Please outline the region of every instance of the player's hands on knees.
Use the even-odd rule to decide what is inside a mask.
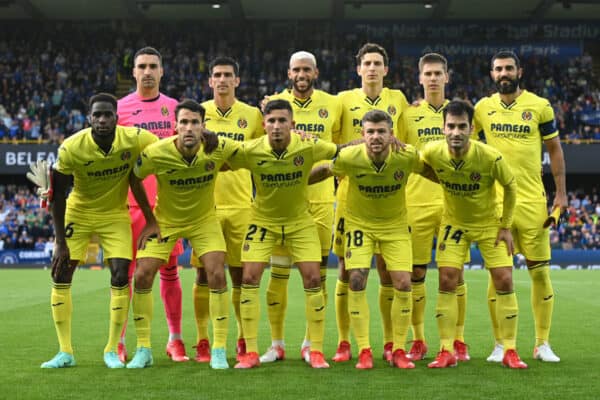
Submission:
[[[152,239],[155,239],[160,242],[162,239],[159,226],[155,219],[152,221],[148,221],[142,230],[138,238],[137,245],[137,249],[141,250],[145,249],[146,242]]]
[[[398,139],[397,137],[392,137],[391,142],[391,147],[394,152],[398,152],[402,151],[406,148],[406,144]]]
[[[70,267],[70,253],[66,243],[56,242],[53,252],[51,263],[51,275],[54,281],[56,282],[60,276],[67,272]]]
[[[495,242],[495,246],[498,246],[501,241],[505,242],[507,249],[507,253],[509,256],[514,254],[514,245],[513,238],[511,232],[509,228],[500,228]]]
[[[202,133],[202,141],[204,145],[204,150],[205,154],[209,154],[213,152],[217,147],[219,142],[217,134],[213,132],[206,129],[204,129]]]

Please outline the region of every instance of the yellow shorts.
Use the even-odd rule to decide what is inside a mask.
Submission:
[[[339,257],[344,257],[344,253],[345,233],[345,220],[346,202],[338,200],[336,204],[335,211],[333,230],[333,252]]]
[[[279,224],[257,223],[253,221],[249,224],[244,241],[241,258],[242,262],[269,262],[271,256],[276,246],[284,246],[292,257],[292,263],[301,262],[320,262],[321,258],[320,251],[320,245],[316,226],[314,222],[311,218],[307,218],[306,220],[291,224]]]
[[[309,211],[316,225],[321,248],[321,256],[328,256],[332,245],[332,229],[334,218],[334,212],[333,203],[309,203]]]
[[[408,223],[411,229],[413,258],[413,265],[425,265],[430,263],[433,245],[433,239],[439,229],[443,212],[443,204],[419,207],[415,206],[407,208],[408,214]]]
[[[382,230],[378,231],[366,230],[361,229],[356,225],[348,222],[347,226],[345,246],[346,250],[345,255],[346,269],[366,268],[370,268],[372,258],[375,253],[380,253],[385,261],[387,271],[401,271],[412,272],[412,253],[411,236],[407,227],[403,228]]]
[[[228,209],[230,208],[221,209],[217,208],[216,213],[218,219],[225,239],[227,249],[226,260],[226,264],[230,267],[241,267],[241,252],[243,240],[247,230],[250,218],[251,209]]]
[[[436,252],[436,260],[438,267],[447,267],[462,268],[464,261],[468,255],[471,242],[477,242],[480,251],[487,269],[513,266],[513,256],[507,254],[507,248],[505,243],[501,242],[495,247],[495,243],[499,228],[499,225],[489,224],[482,228],[465,228],[447,221],[442,221],[438,235],[438,242]]]
[[[332,227],[334,216],[333,203],[309,203],[309,210],[317,229],[321,250],[321,256],[324,257],[329,255],[332,243]],[[289,253],[284,246],[276,246],[273,251],[273,255],[278,256],[289,256]]]
[[[161,227],[161,233],[162,239],[159,243],[156,239],[152,239],[147,242],[144,250],[139,250],[137,254],[137,258],[143,258],[147,257],[160,259],[166,261],[170,254],[178,239],[183,238],[188,239],[194,251],[193,254],[199,257],[209,252],[218,251],[226,252],[226,246],[220,226],[216,217],[211,216],[194,225],[182,227]],[[191,264],[197,267],[197,262]]]
[[[512,233],[515,246],[515,252],[523,254],[527,260],[536,261],[546,261],[551,259],[550,243],[549,236],[549,228],[543,228],[543,224],[547,216],[546,204],[542,203],[517,203],[514,214],[512,229]]]
[[[86,260],[86,256],[88,245],[93,234],[97,234],[103,251],[103,256],[104,260],[115,258],[132,259],[132,242],[131,221],[127,211],[121,214],[113,214],[106,216],[100,216],[78,215],[67,211],[65,215],[65,232],[67,245],[69,249],[71,260],[82,261]]]

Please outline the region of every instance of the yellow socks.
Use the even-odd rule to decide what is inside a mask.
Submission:
[[[242,284],[240,300],[240,308],[242,320],[242,324],[247,352],[254,352],[258,353],[258,347],[257,340],[259,319],[260,315],[259,292],[259,286],[246,285]]]
[[[487,296],[488,308],[493,329],[493,333],[496,343],[501,344],[501,334],[498,323],[496,312],[496,290],[494,286],[492,278],[490,274],[488,274],[488,281]]]
[[[350,321],[348,310],[348,282],[337,280],[335,291],[335,302],[336,322],[338,334],[338,343],[344,341],[349,341]]]
[[[465,282],[458,284],[456,288],[457,304],[457,322],[456,326],[455,339],[464,342],[464,331],[466,314],[467,294],[467,286]]]
[[[359,350],[370,348],[369,332],[370,318],[370,312],[366,294],[366,290],[355,291],[350,289],[348,293],[348,310],[353,333]]]
[[[504,351],[516,348],[516,341],[518,321],[518,305],[516,296],[514,292],[497,292],[496,313],[499,325],[499,329],[502,339],[502,343],[504,346]]]
[[[210,318],[209,303],[209,293],[208,286],[205,284],[198,285],[197,283],[194,283],[193,288],[193,299],[194,309],[197,331],[197,344],[200,340],[209,338],[208,331],[208,323]]]
[[[453,352],[453,345],[457,316],[457,309],[456,292],[447,292],[439,291],[436,308],[436,317],[440,339],[440,350],[447,350]]]
[[[325,305],[321,287],[305,289],[305,307],[308,330],[310,331],[311,347],[311,351],[323,351],[324,328],[325,310]]]
[[[275,265],[271,265],[271,273],[268,284],[266,296],[268,316],[271,332],[271,338],[274,340],[284,340],[284,324],[287,307],[288,295],[288,285],[290,273],[290,266]]]
[[[384,344],[388,343],[393,342],[393,333],[391,311],[392,307],[392,303],[394,299],[394,289],[392,285],[379,285],[379,307],[381,315],[382,320],[383,342]]]
[[[410,291],[401,291],[394,289],[394,298],[392,303],[391,310],[393,329],[393,344],[394,342],[393,350],[402,349],[404,350],[409,326],[411,322],[412,307],[413,297]]]
[[[153,300],[152,289],[140,289],[136,288],[134,291],[133,300],[133,317],[136,329],[137,343],[137,348],[142,347],[151,348],[151,324],[153,316]]]
[[[229,299],[227,291],[227,287],[220,289],[210,289],[209,302],[210,316],[213,328],[213,341],[212,348],[226,348],[229,320]]]
[[[424,330],[424,326],[426,299],[426,290],[425,281],[420,281],[418,282],[412,282],[412,324],[413,340],[421,340],[425,341]]]
[[[549,335],[553,313],[554,299],[554,293],[550,277],[549,262],[542,262],[528,268],[531,281],[531,302],[535,325],[536,343],[535,345],[538,346],[549,340]]]
[[[108,342],[103,352],[117,351],[117,346],[120,339],[122,329],[125,322],[127,320],[129,308],[129,285],[125,285],[124,287],[111,287],[110,310],[110,322]]]
[[[243,338],[243,331],[241,323],[240,304],[241,287],[232,287],[231,296],[231,300],[234,310],[236,320],[238,336],[236,337],[239,339]]]
[[[73,354],[71,339],[72,304],[71,289],[71,284],[54,283],[51,292],[51,307],[53,319],[60,347],[60,351]]]

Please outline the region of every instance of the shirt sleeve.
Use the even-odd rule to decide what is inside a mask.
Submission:
[[[343,176],[347,175],[345,162],[345,158],[343,152],[341,152],[332,162],[330,166],[330,168],[332,172],[335,176]]]
[[[159,139],[158,137],[151,132],[140,128],[138,134],[138,140],[141,152],[144,149],[149,145],[158,141]]]
[[[230,154],[226,157],[226,161],[229,166],[234,170],[243,168],[250,169],[249,164],[247,158],[247,143],[240,143],[242,144],[237,144],[237,148],[232,150]]]
[[[336,156],[338,152],[338,148],[336,144],[327,142],[316,138],[314,139],[313,154],[313,160],[314,162],[331,159]]]
[[[64,144],[59,147],[58,151],[58,155],[56,161],[53,166],[53,169],[62,174],[67,175],[73,175],[73,167],[71,161],[71,156],[69,151],[67,147],[65,147]]]
[[[416,173],[420,173],[423,172],[424,168],[424,162],[420,155],[420,153],[416,148],[412,151],[411,155],[412,159],[412,172]]]
[[[508,165],[500,154],[498,153],[496,160],[494,162],[492,169],[492,176],[503,186],[504,190],[503,204],[501,222],[501,226],[504,228],[508,228],[512,227],[514,210],[516,203],[516,190],[517,190],[515,178]]]
[[[151,158],[149,155],[147,150],[143,150],[140,154],[136,163],[133,170],[133,171],[137,178],[143,179],[149,175],[154,174],[154,166]]]
[[[554,110],[548,101],[543,107],[541,111],[540,116],[539,130],[543,140],[548,140],[558,136],[559,133],[557,128]]]

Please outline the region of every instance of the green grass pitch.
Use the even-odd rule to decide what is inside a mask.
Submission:
[[[371,307],[371,339],[376,362],[373,371],[356,371],[353,361],[339,365],[332,362],[330,370],[313,370],[300,360],[299,348],[304,332],[304,298],[298,273],[294,270],[290,283],[288,316],[286,322],[287,359],[252,370],[213,371],[205,364],[171,362],[164,353],[167,331],[157,281],[155,288],[155,310],[153,326],[154,367],[143,370],[107,370],[102,361],[102,352],[106,341],[108,324],[109,271],[79,270],[75,275],[73,287],[73,338],[77,367],[63,370],[41,370],[40,363],[53,357],[58,348],[49,305],[50,282],[49,271],[2,269],[0,273],[0,312],[2,347],[0,354],[0,399],[176,399],[199,398],[224,399],[375,399],[600,399],[600,300],[600,271],[552,271],[556,296],[555,310],[551,336],[553,348],[563,360],[558,364],[545,364],[532,359],[533,325],[529,299],[529,279],[525,271],[515,271],[514,279],[520,306],[518,345],[520,355],[531,368],[522,371],[510,370],[485,362],[493,343],[485,298],[487,275],[484,271],[467,271],[468,305],[465,337],[470,347],[471,361],[446,370],[428,370],[425,361],[418,362],[415,371],[394,370],[381,360],[382,345],[379,312],[377,308],[377,274],[372,270],[368,288]],[[191,294],[194,271],[185,268],[180,274],[184,291],[183,334],[189,356],[194,352],[195,330]],[[437,281],[437,272],[429,270],[426,332],[430,348],[429,362],[436,351],[438,343],[434,315]],[[336,272],[330,269],[328,279],[329,297],[324,350],[328,359],[333,355],[337,341],[332,293],[335,285]],[[265,351],[270,342],[266,317],[266,306],[261,306],[260,350]],[[235,327],[232,323],[229,341],[230,364],[234,363]],[[130,317],[128,347],[131,354],[135,347],[134,327]],[[264,291],[269,273],[267,269],[262,285]]]

